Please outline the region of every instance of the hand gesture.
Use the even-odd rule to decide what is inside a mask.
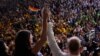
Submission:
[[[48,7],[44,7],[42,10],[42,15],[43,19],[47,19],[48,18],[49,19],[51,15],[51,13]]]

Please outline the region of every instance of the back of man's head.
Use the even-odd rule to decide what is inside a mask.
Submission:
[[[81,41],[78,37],[75,36],[68,39],[68,48],[70,53],[73,54],[79,54],[80,53]]]

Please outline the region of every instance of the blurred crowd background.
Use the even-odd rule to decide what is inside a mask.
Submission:
[[[64,51],[67,51],[65,50],[66,48],[65,46],[66,42],[66,38],[68,38],[75,35],[76,36],[77,36],[82,40],[82,44],[84,47],[84,52],[81,54],[84,56],[88,56],[90,55],[95,56],[99,55],[100,56],[100,0],[12,0],[0,0],[1,1],[0,4],[0,39],[4,40],[7,45],[8,46],[10,50],[9,51],[9,55],[11,55],[13,50],[14,50],[14,43],[16,32],[23,29],[27,29],[31,31],[34,37],[34,42],[38,42],[36,41],[40,38],[41,30],[41,22],[42,24],[41,9],[45,6],[43,5],[47,5],[51,11],[52,13],[50,21],[52,21],[54,24],[54,29],[56,40],[60,48]],[[38,54],[39,55],[48,56],[52,56],[51,52],[46,42],[45,44]]]

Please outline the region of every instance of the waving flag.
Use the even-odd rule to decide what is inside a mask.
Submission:
[[[29,6],[29,10],[32,11],[36,12],[40,10],[39,8],[34,8],[36,7]]]

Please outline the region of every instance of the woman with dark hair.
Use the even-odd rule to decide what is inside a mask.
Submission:
[[[43,28],[40,40],[36,43],[33,45],[31,44],[33,44],[33,40],[32,33],[30,31],[26,30],[22,30],[17,33],[15,41],[15,47],[14,56],[35,56],[40,49],[41,49],[43,45],[46,41],[47,39],[47,35],[46,37],[47,33],[47,20],[50,13],[48,13],[48,9],[46,8],[44,8],[42,12],[43,22]]]
[[[2,41],[0,39],[0,56],[8,56],[7,52],[7,48],[6,44]]]
[[[23,56],[32,56],[34,54],[32,53],[31,52],[31,44],[30,46],[31,41],[30,43],[30,38],[33,38],[30,36],[32,35],[30,31],[26,30],[22,30],[20,31],[19,31],[16,37],[15,44],[15,51],[14,56],[20,56],[18,55]],[[32,40],[33,39],[31,39],[31,40]]]

